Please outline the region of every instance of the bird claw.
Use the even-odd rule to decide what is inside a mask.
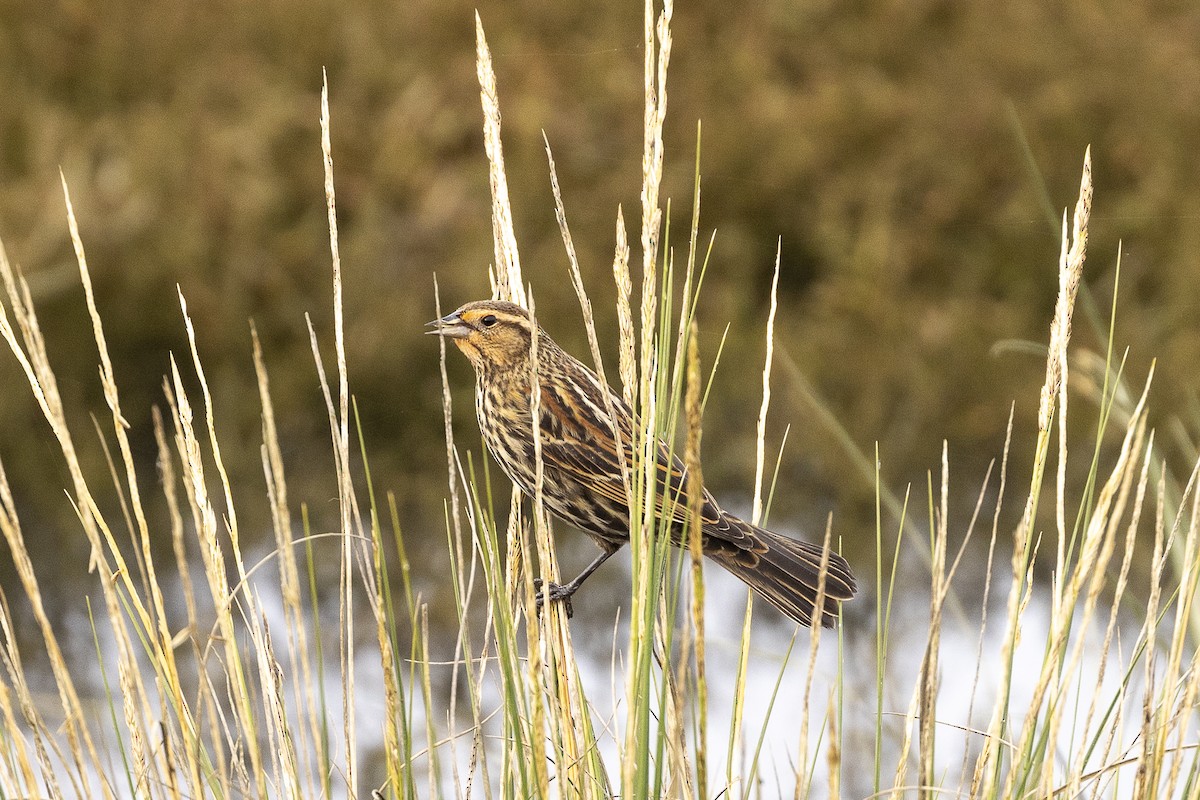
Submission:
[[[573,615],[573,609],[571,601],[572,592],[562,585],[552,582],[547,582],[543,590],[543,580],[537,577],[533,583],[536,594],[536,603],[539,610],[548,602],[561,602],[567,618],[571,619]]]

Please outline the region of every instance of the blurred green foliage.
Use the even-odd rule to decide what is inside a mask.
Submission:
[[[332,341],[330,273],[318,131],[321,68],[328,69],[346,304],[350,384],[363,418],[377,486],[397,492],[411,542],[441,550],[445,463],[435,345],[421,329],[434,314],[433,275],[447,308],[486,295],[491,231],[475,69],[473,9],[478,5],[496,61],[517,234],[543,322],[569,350],[587,352],[550,197],[541,130],[553,145],[573,232],[610,359],[616,342],[610,271],[617,203],[637,220],[642,122],[641,4],[453,2],[56,2],[3,0],[0,17],[0,236],[34,288],[52,356],[81,439],[104,409],[56,172],[61,168],[71,189],[140,457],[153,464],[150,405],[159,402],[170,351],[188,360],[174,285],[188,297],[235,484],[263,496],[248,318],[263,335],[294,500],[307,500],[319,530],[335,525],[328,432],[306,332],[307,312],[327,349]],[[1074,204],[1085,145],[1093,145],[1097,191],[1086,279],[1106,317],[1119,241],[1124,243],[1118,342],[1132,345],[1129,371],[1136,383],[1157,355],[1159,414],[1187,411],[1200,361],[1200,242],[1200,6],[1189,2],[744,2],[736,7],[710,0],[678,6],[669,90],[667,184],[677,258],[686,251],[697,121],[702,121],[702,239],[717,233],[701,309],[703,353],[710,364],[723,326],[732,328],[706,418],[706,476],[732,507],[749,495],[767,301],[777,242],[782,250],[778,354],[796,363],[867,454],[880,442],[885,480],[897,488],[913,480],[920,496],[945,438],[959,481],[980,481],[988,461],[1000,454],[1009,407],[1016,400],[1017,456],[1032,441],[1041,358],[990,352],[1000,339],[1045,340],[1054,300],[1061,209]],[[771,441],[792,425],[772,517],[788,526],[820,526],[832,510],[844,538],[867,538],[874,498],[778,364]],[[66,481],[14,359],[0,356],[0,454],[47,552],[82,548],[70,519],[55,517]],[[457,356],[450,365],[462,442],[477,446],[468,367]],[[1080,345],[1103,345],[1081,320],[1075,327]],[[102,452],[92,439],[84,448],[102,471]],[[265,512],[242,528],[266,531]]]

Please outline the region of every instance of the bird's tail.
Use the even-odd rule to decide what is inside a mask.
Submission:
[[[817,606],[824,551],[822,547],[797,540],[751,525],[727,514],[727,522],[744,534],[743,547],[724,547],[709,551],[708,555],[744,582],[784,614],[802,625],[811,627]],[[839,601],[851,599],[857,591],[856,582],[845,559],[837,553],[829,552],[825,571],[820,624],[824,627],[832,627],[837,619]]]

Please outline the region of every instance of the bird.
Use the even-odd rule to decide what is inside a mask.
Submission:
[[[485,300],[468,303],[427,325],[429,333],[451,340],[470,362],[476,375],[475,403],[479,427],[487,448],[504,473],[528,498],[536,497],[537,466],[531,400],[535,335],[540,412],[539,431],[543,478],[540,493],[550,513],[591,536],[602,552],[571,582],[541,587],[538,603],[565,600],[570,611],[570,598],[590,576],[630,538],[630,506],[622,470],[631,471],[636,417],[626,402],[583,363],[560,348],[522,306],[507,301]],[[702,553],[741,580],[791,620],[810,627],[816,617],[824,628],[834,626],[841,602],[853,598],[858,587],[847,561],[836,552],[755,526],[722,509],[706,488],[700,502]],[[688,517],[685,466],[659,438],[656,449],[656,468],[661,480],[655,499],[655,514],[676,547],[687,547],[685,528]],[[822,562],[825,566],[823,603],[817,608]],[[613,421],[621,436],[613,435]]]

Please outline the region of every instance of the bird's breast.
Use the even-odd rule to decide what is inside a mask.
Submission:
[[[535,462],[529,396],[517,387],[492,381],[486,382],[481,380],[476,387],[476,406],[478,422],[485,444],[495,460],[510,480],[527,493],[532,490],[535,481],[532,466]]]

